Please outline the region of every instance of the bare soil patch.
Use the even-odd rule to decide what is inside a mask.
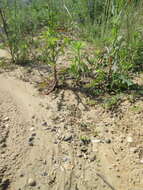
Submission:
[[[0,78],[0,190],[28,190],[32,189],[51,190],[104,190],[143,190],[143,171],[142,167],[143,161],[143,142],[142,138],[143,132],[143,102],[141,98],[134,103],[130,103],[126,98],[120,105],[120,111],[112,113],[106,111],[99,103],[92,106],[87,105],[87,97],[80,93],[75,93],[70,90],[61,90],[57,93],[53,93],[47,96],[41,95],[35,88],[41,79],[41,75],[36,68],[18,68],[7,73],[1,73]],[[42,74],[48,74],[47,68],[42,70]]]

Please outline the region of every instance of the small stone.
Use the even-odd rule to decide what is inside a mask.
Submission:
[[[92,162],[96,160],[96,155],[94,154],[92,154],[89,159],[91,163]]]
[[[48,175],[48,173],[47,172],[43,172],[42,175],[43,177],[44,175],[44,177]]]
[[[79,151],[77,154],[77,157],[82,158],[83,156]]]
[[[82,148],[81,146],[81,151],[83,152],[87,152],[88,148],[87,150],[87,147],[83,146]]]
[[[24,178],[24,173],[21,173],[19,176],[22,178],[23,176]]]
[[[111,141],[110,139],[106,139],[105,141],[108,145],[109,143],[110,145]]]
[[[36,181],[34,179],[30,178],[28,180],[28,185],[31,186],[36,186]]]
[[[34,116],[33,114],[32,119],[35,119],[35,115]]]
[[[64,141],[71,141],[72,139],[72,135],[68,135],[64,137]]]
[[[32,142],[34,139],[34,137],[32,135],[30,138],[29,136],[28,142]]]
[[[49,131],[54,132],[58,131],[57,130],[56,128],[53,128]]]
[[[101,140],[99,139],[94,139],[90,141],[93,143],[101,143]]]
[[[58,144],[58,141],[56,140],[55,139],[53,143],[55,144]]]
[[[130,150],[131,153],[137,153],[138,149],[135,147],[131,147]]]
[[[30,131],[34,131],[34,127],[32,127],[31,126]]]
[[[43,129],[45,130],[46,131],[47,131],[51,129],[52,128],[48,127]]]
[[[118,158],[116,158],[116,161],[119,162],[121,160]]]
[[[42,124],[42,126],[47,126],[47,122],[45,120]]]
[[[127,137],[127,142],[130,143],[134,142],[133,141],[133,138],[130,136]]]
[[[47,163],[46,159],[45,161],[44,159],[43,164],[46,165]]]
[[[63,162],[67,162],[69,160],[66,156],[64,159],[63,157]]]
[[[36,136],[36,133],[32,133],[31,136],[34,137]]]
[[[29,142],[29,144],[28,142],[29,146],[33,146],[33,142]]]
[[[9,117],[5,117],[3,120],[5,123],[5,121],[9,121]]]
[[[60,117],[59,122],[64,122],[65,120],[65,118],[61,118]]]
[[[2,148],[6,148],[7,146],[4,142],[1,146]]]

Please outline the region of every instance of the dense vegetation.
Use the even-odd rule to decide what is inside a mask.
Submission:
[[[143,18],[143,0],[68,0],[37,0],[20,2],[16,0],[11,1],[3,0],[0,7],[1,39],[1,45],[9,49],[11,56],[11,61],[16,64],[27,64],[31,62],[39,64],[40,63],[49,64],[53,71],[53,84],[47,93],[48,93],[55,89],[60,83],[65,83],[66,79],[70,77],[73,81],[73,84],[85,90],[93,95],[102,94],[106,92],[111,93],[115,93],[137,88],[133,81],[133,77],[143,69],[143,30],[142,26]],[[67,49],[72,52],[72,59],[70,56],[70,64],[64,68],[58,64],[58,58],[66,53]]]

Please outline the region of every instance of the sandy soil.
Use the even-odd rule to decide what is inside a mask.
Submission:
[[[56,94],[52,93],[47,96],[40,95],[34,86],[41,77],[37,70],[21,69],[19,68],[9,72],[1,72],[0,77],[0,190],[29,190],[33,189],[50,190],[139,190],[143,190],[143,102],[141,98],[133,104],[126,100],[122,102],[119,112],[113,113],[107,112],[101,105],[89,106],[86,102],[86,97],[79,93],[77,94],[69,90],[61,90]]]

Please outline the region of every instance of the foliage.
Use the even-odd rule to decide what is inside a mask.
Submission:
[[[111,97],[105,99],[103,106],[106,110],[111,110],[112,111],[119,106],[119,105],[121,101],[121,97],[118,93],[117,95],[115,95]]]
[[[90,139],[89,137],[85,136],[81,136],[80,139],[84,144],[85,145],[89,144],[91,140]]]
[[[72,45],[72,49],[74,53],[73,63],[71,64],[69,69],[69,73],[75,77],[78,82],[81,80],[81,77],[87,75],[85,74],[89,72],[88,66],[84,59],[84,56],[82,51],[84,47],[84,43],[81,41],[76,41],[78,42],[73,42]]]
[[[53,17],[55,16],[52,17],[50,11],[49,13],[50,8],[46,3],[45,1],[41,1],[40,3],[37,1],[32,1],[32,3],[26,4],[21,4],[21,1],[15,0],[13,0],[10,4],[9,1],[8,1],[2,0],[3,5],[0,9],[0,14],[1,24],[3,28],[1,34],[1,38],[4,39],[5,46],[9,48],[11,54],[12,60],[14,63],[18,63],[20,64],[30,59],[31,59],[32,49],[34,45],[34,37],[37,36],[37,32],[40,27],[47,25],[52,25],[52,21],[54,22]]]
[[[142,70],[143,52],[143,32],[142,28],[143,8],[143,2],[140,0],[132,0],[128,1],[122,0],[83,0],[71,0],[67,1],[55,0],[40,0],[42,1],[34,0],[24,4],[17,0],[13,0],[11,4],[9,1],[3,0],[0,6],[0,25],[2,29],[0,35],[5,47],[9,49],[12,58],[12,62],[21,64],[26,62],[31,59],[38,60],[43,63],[46,63],[52,67],[54,80],[53,87],[58,86],[58,69],[60,66],[58,62],[59,57],[64,55],[67,46],[71,46],[72,59],[69,58],[72,63],[65,71],[68,71],[67,75],[73,78],[76,80],[76,84],[81,85],[90,93],[95,95],[105,92],[110,92],[118,93],[124,90],[129,90],[134,86],[133,79],[134,74]],[[89,41],[92,47],[92,43],[96,47],[96,51],[86,53],[86,47]],[[65,29],[72,32],[66,33]],[[73,39],[71,44],[69,38]],[[75,30],[78,35],[74,35]],[[114,104],[112,100],[110,105]]]
[[[42,61],[45,62],[50,65],[53,69],[53,73],[54,83],[52,88],[55,88],[58,84],[57,70],[57,66],[58,58],[62,55],[64,54],[64,49],[69,42],[70,42],[68,38],[57,35],[59,34],[52,28],[48,28],[43,32],[42,33],[41,37],[40,35],[40,40],[42,40],[42,48],[39,50],[42,52],[41,57]]]

